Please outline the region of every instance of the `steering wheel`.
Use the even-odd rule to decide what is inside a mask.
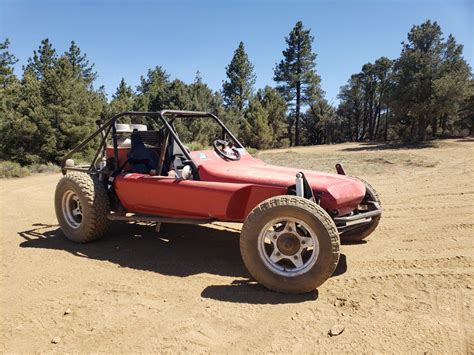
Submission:
[[[218,155],[225,159],[231,160],[235,161],[240,160],[241,157],[239,151],[234,147],[232,143],[220,139],[216,139],[215,141],[214,139],[213,145],[214,149]]]

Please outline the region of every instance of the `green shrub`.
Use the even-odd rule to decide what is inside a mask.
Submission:
[[[48,164],[34,164],[27,167],[32,173],[50,173],[59,172],[60,170],[60,168],[58,166],[51,163],[46,163]]]
[[[258,152],[259,150],[255,148],[249,147],[244,148],[246,149],[249,154],[255,156]]]
[[[28,168],[24,167],[23,167],[18,163],[10,161],[0,161],[0,178],[4,178],[23,177],[30,175],[30,172]]]
[[[187,144],[187,146],[190,150],[191,151],[197,151],[209,149],[210,148],[201,143],[196,141],[194,141]]]
[[[33,173],[52,173],[60,171],[59,167],[51,163],[45,164],[34,164],[27,166],[21,166],[19,163],[10,161],[0,161],[0,178],[8,178],[23,177],[31,175]]]

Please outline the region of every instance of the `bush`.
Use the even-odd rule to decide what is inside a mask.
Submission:
[[[59,167],[51,163],[45,164],[34,164],[27,166],[21,166],[19,163],[10,161],[0,161],[0,178],[8,178],[23,177],[31,175],[33,173],[48,173],[59,172]]]
[[[10,161],[1,161],[0,164],[0,177],[3,178],[24,177],[30,175],[30,172],[28,168],[24,167],[23,167],[18,163]]]
[[[245,148],[249,154],[255,156],[259,151],[258,149],[250,147],[247,147]]]
[[[27,167],[32,173],[52,173],[59,172],[60,170],[60,168],[58,166],[51,163],[46,163],[48,164],[34,164]]]
[[[197,151],[209,149],[210,148],[200,142],[194,141],[187,144],[187,146],[190,150],[191,151]]]

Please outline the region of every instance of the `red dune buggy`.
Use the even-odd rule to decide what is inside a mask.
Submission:
[[[243,261],[252,276],[269,289],[289,293],[301,293],[314,290],[332,275],[338,263],[340,240],[356,241],[364,239],[376,229],[381,215],[380,200],[373,188],[363,180],[346,176],[341,165],[336,165],[337,174],[331,174],[269,165],[251,156],[237,139],[214,114],[202,112],[164,110],[160,112],[124,112],[113,117],[104,123],[98,121],[99,128],[83,142],[64,157],[61,166],[64,177],[58,183],[55,195],[55,209],[60,226],[67,238],[77,242],[87,242],[103,237],[111,220],[157,222],[157,231],[162,223],[180,223],[203,224],[219,221],[243,222],[239,247]],[[179,128],[205,119],[210,120],[209,134],[216,133],[213,149],[190,151],[180,138]],[[76,166],[72,158],[75,153],[84,149],[90,142],[99,145],[89,166]]]

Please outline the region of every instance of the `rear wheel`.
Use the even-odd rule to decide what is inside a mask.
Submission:
[[[84,243],[101,238],[106,232],[108,225],[108,221],[107,216],[110,211],[110,204],[105,186],[95,177],[85,173],[73,172],[65,175],[58,183],[55,194],[55,206],[56,214],[60,227],[67,238],[73,241]]]
[[[244,263],[251,274],[256,280],[266,287],[273,290],[286,293],[304,293],[314,290],[323,283],[333,274],[339,259],[339,237],[336,227],[328,214],[316,204],[304,198],[293,196],[278,196],[264,201],[256,207],[249,215],[243,226],[240,241],[241,252]]]
[[[351,230],[345,233],[341,233],[340,238],[342,242],[355,242],[360,241],[368,237],[371,233],[375,231],[381,219],[381,215],[376,216],[372,218],[369,224],[363,226],[359,228]],[[364,200],[368,200],[376,202],[381,206],[381,201],[379,196],[374,188],[366,181],[360,178],[356,178],[365,184],[366,188],[366,195]]]

